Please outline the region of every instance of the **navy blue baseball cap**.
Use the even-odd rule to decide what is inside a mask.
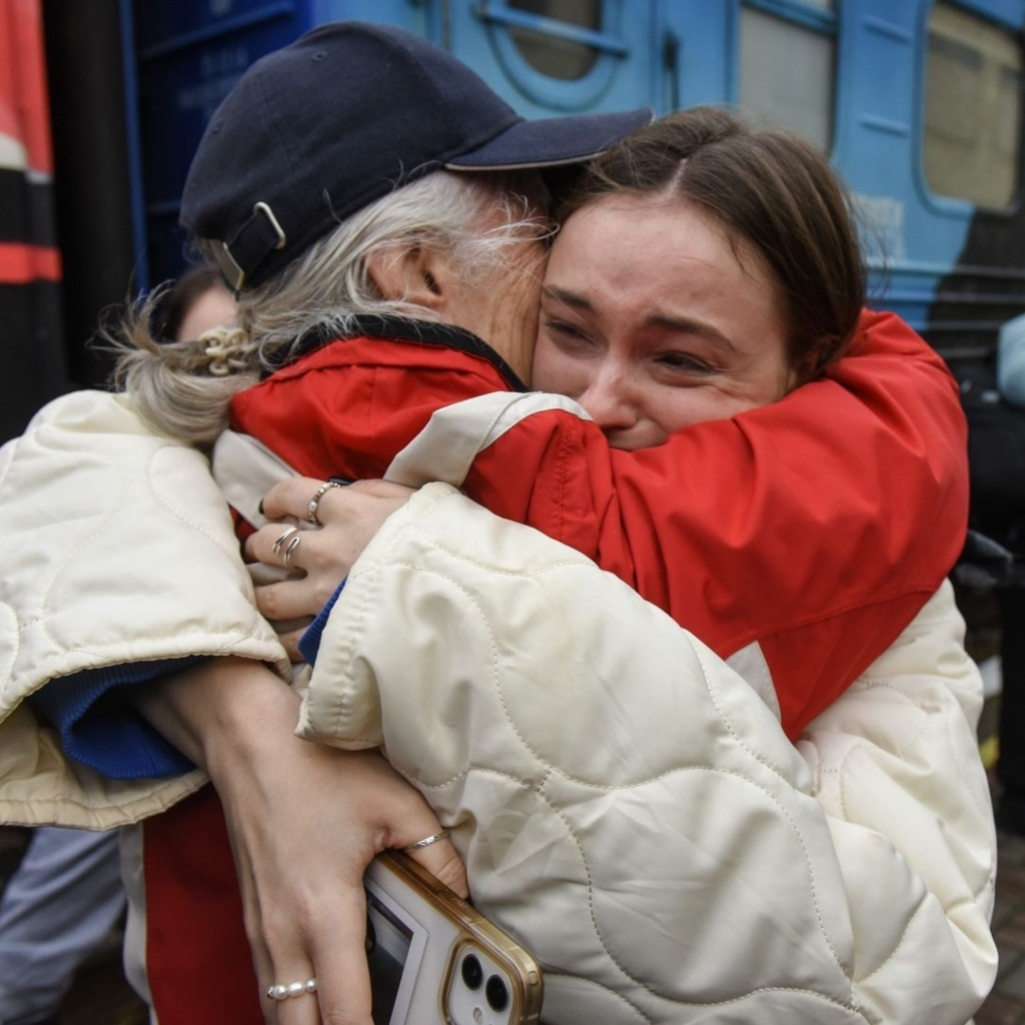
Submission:
[[[269,279],[348,216],[395,189],[437,169],[492,171],[550,167],[585,162],[651,119],[650,109],[526,121],[465,64],[419,36],[392,27],[348,21],[325,24],[251,65],[218,108],[200,142],[184,187],[180,222],[195,238],[215,241],[227,282],[237,291]]]

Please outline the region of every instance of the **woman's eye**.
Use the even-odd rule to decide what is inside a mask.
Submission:
[[[563,339],[573,341],[585,341],[586,338],[582,331],[570,323],[554,320],[545,320],[545,326],[549,331]]]
[[[672,369],[676,369],[699,374],[711,374],[716,373],[717,369],[701,359],[687,353],[674,351],[661,354],[657,359],[659,363]]]

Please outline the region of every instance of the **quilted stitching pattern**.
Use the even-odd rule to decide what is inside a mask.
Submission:
[[[303,734],[343,746],[385,745],[390,760],[425,793],[465,855],[478,906],[526,944],[547,968],[546,1022],[725,1022],[966,1021],[982,997],[964,964],[986,961],[993,947],[986,926],[986,818],[961,823],[984,834],[977,846],[979,904],[960,865],[945,871],[960,882],[971,928],[951,930],[935,897],[876,834],[856,823],[827,820],[813,790],[816,778],[761,700],[704,646],[619,582],[570,550],[526,528],[499,521],[443,485],[429,485],[384,528],[358,563],[329,624],[304,703]],[[903,1002],[892,999],[926,964],[933,993]],[[961,708],[937,683],[928,701],[965,722]],[[866,901],[854,878],[881,896]],[[946,875],[930,882],[939,890],[950,889]],[[882,915],[873,925],[863,910]]]
[[[0,449],[0,561],[5,568],[0,584],[0,718],[9,716],[27,696],[51,679],[98,666],[195,654],[233,652],[275,663],[287,673],[288,661],[270,628],[255,611],[250,580],[241,561],[228,510],[210,475],[206,459],[194,449],[148,433],[124,396],[80,391],[57,400],[40,411],[25,435]],[[0,793],[5,822],[49,822],[105,828],[152,814],[202,784],[198,772],[176,781],[111,781],[66,762],[49,730],[40,730],[25,708],[3,723],[3,770]]]

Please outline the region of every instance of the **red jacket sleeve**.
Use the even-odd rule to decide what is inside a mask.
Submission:
[[[435,410],[484,394],[508,390],[507,382],[487,357],[437,345],[424,345],[415,341],[360,337],[329,343],[233,397],[231,404],[231,427],[259,439],[300,474],[324,478],[336,476],[359,480],[382,477],[396,453],[425,427]]]
[[[725,657],[757,640],[768,660],[788,729],[795,732],[850,684],[896,637],[947,575],[961,551],[968,517],[966,430],[955,382],[940,358],[895,315],[865,312],[851,353],[823,380],[803,386],[776,404],[684,430],[658,448],[635,452],[612,451],[594,423],[559,410],[530,415],[480,453],[464,485],[469,495],[499,514],[529,524],[585,553],[639,591]]]

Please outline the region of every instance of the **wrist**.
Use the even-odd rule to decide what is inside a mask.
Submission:
[[[150,685],[137,689],[134,699],[137,708],[161,734],[193,761],[204,768],[215,781],[234,765],[273,756],[274,746],[291,739],[300,703],[298,695],[262,663],[233,656],[217,658],[164,677]]]

